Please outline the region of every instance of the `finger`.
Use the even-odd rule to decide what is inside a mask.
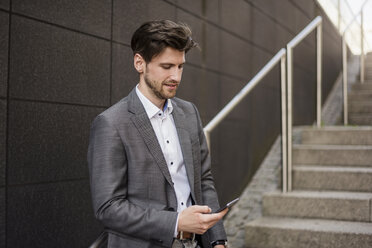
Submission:
[[[222,217],[227,214],[227,212],[231,209],[227,208],[225,209],[219,213],[220,215],[221,213]]]
[[[223,211],[219,213],[215,213],[206,215],[203,215],[205,221],[208,222],[216,222],[220,220],[225,215],[221,213],[226,213]]]
[[[207,206],[194,205],[193,207],[192,205],[193,210],[196,212],[206,214],[211,212],[211,209]]]

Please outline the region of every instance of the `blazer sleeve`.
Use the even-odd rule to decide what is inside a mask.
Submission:
[[[207,205],[214,211],[219,209],[218,195],[215,188],[214,181],[211,170],[211,160],[206,139],[203,129],[199,113],[195,105],[193,105],[196,112],[197,118],[198,130],[200,145],[201,170],[201,185],[203,204]],[[224,228],[222,220],[214,226],[208,230],[208,235],[211,242],[218,240],[227,240],[226,234]]]
[[[143,208],[131,203],[127,199],[127,170],[128,168],[125,148],[117,130],[110,122],[106,116],[100,115],[94,121],[91,128],[90,138],[88,152],[88,161],[90,176],[91,191],[94,211],[97,219],[101,221],[105,227],[117,233],[127,235],[144,240],[155,242],[159,245],[172,246],[173,238],[177,217],[177,213],[163,210],[157,210],[150,208]]]

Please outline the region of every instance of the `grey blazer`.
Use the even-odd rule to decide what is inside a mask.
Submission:
[[[101,221],[109,233],[108,242],[109,247],[124,247],[128,248],[151,247],[171,247],[173,239],[177,216],[177,201],[173,184],[166,162],[152,126],[143,106],[134,89],[129,95],[96,117],[91,127],[90,139],[88,151],[88,159],[92,199],[96,218]],[[201,205],[208,205],[214,210],[218,209],[219,205],[211,171],[209,154],[198,111],[193,104],[174,97],[172,103],[174,107],[172,114],[174,119],[180,142],[194,204]],[[202,236],[203,247],[210,247],[210,242],[217,240],[225,240],[226,235],[221,221]]]

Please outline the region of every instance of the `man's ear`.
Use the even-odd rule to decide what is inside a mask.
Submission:
[[[134,66],[138,73],[142,73],[144,72],[145,62],[143,58],[140,54],[136,53],[134,56]]]

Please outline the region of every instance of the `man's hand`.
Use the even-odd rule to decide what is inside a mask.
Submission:
[[[228,211],[228,208],[218,213],[211,214],[211,209],[207,206],[202,206],[194,205],[185,209],[179,214],[178,227],[178,231],[184,231],[199,234],[203,234],[210,228],[218,222]]]

